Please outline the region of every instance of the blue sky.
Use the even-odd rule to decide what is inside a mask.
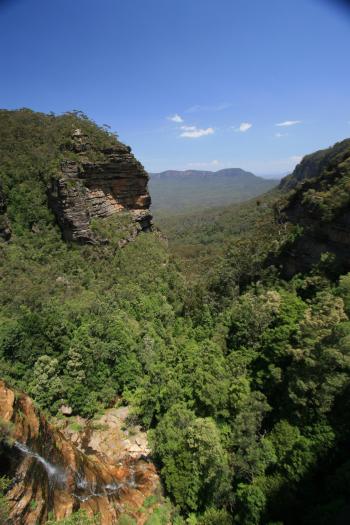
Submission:
[[[350,136],[350,11],[333,0],[31,0],[0,0],[0,29],[1,63],[0,106],[7,108],[29,107],[35,110],[60,112],[79,108],[100,124],[108,123],[133,150],[149,171],[172,169],[220,169],[226,167],[240,167],[265,175],[289,172],[302,155]]]

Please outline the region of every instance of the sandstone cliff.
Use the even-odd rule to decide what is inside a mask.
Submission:
[[[96,221],[114,223],[117,234],[119,218],[113,221],[114,217],[126,215],[120,222],[131,224],[127,232],[122,231],[126,241],[131,240],[141,231],[149,231],[152,226],[152,218],[149,210],[151,201],[148,189],[148,176],[140,162],[136,160],[129,147],[120,142],[115,133],[110,132],[106,126],[99,126],[80,112],[69,112],[58,116],[33,112],[27,108],[15,111],[0,110],[0,178],[6,191],[0,190],[0,238],[9,240],[11,233],[9,226],[16,235],[41,234],[52,227],[53,219],[52,213],[48,213],[48,206],[52,210],[65,240],[83,243],[100,243],[106,241],[95,226]]]
[[[112,463],[105,454],[89,450],[89,455],[72,444],[60,431],[49,424],[46,420],[35,408],[30,398],[9,388],[0,379],[0,474],[9,476],[13,481],[7,496],[10,506],[12,524],[17,525],[40,525],[45,523],[50,513],[58,520],[81,508],[91,515],[99,512],[102,525],[116,524],[120,515],[127,509],[128,513],[135,516],[137,524],[142,525],[147,517],[136,514],[145,498],[153,494],[158,488],[159,481],[154,466],[141,458],[124,457],[117,463]]]
[[[148,182],[148,176],[140,162],[136,160],[129,147],[117,142],[111,147],[97,150],[89,143],[89,137],[85,135],[78,129],[73,134],[70,148],[75,156],[73,160],[68,158],[61,163],[60,173],[52,180],[48,190],[49,205],[55,214],[65,240],[92,243],[103,241],[94,235],[91,228],[91,220],[98,218],[106,218],[125,211],[129,211],[135,224],[135,235],[140,231],[149,231],[152,226],[152,219],[149,209],[151,201],[147,186]],[[97,156],[97,161],[91,161],[91,156]]]

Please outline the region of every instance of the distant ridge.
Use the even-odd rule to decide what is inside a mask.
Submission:
[[[222,176],[231,177],[235,177],[243,175],[251,175],[256,176],[252,173],[239,168],[228,168],[216,171],[196,170],[168,170],[158,173],[150,173],[151,177],[159,178],[176,177],[189,177],[193,176],[200,177],[210,177],[214,175],[218,177]]]
[[[197,170],[187,170],[183,171],[169,170],[158,173],[150,173],[149,187],[152,199],[153,211],[157,212],[182,213],[240,202],[257,196],[270,190],[278,184],[278,180],[259,177],[252,173],[239,168],[230,168],[217,171]]]

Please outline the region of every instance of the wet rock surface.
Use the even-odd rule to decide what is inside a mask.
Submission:
[[[99,512],[102,525],[111,525],[117,523],[119,516],[126,511],[135,518],[138,525],[142,525],[147,517],[138,513],[145,499],[159,492],[159,479],[155,468],[145,455],[148,450],[146,441],[133,451],[132,439],[128,445],[123,440],[124,434],[121,428],[126,411],[122,409],[111,409],[95,425],[95,429],[87,427],[76,437],[72,431],[63,432],[49,423],[35,408],[32,401],[28,396],[15,392],[0,380],[0,416],[2,424],[2,436],[0,450],[2,473],[14,479],[7,496],[9,501],[12,521],[16,525],[44,524],[51,512],[55,518],[60,519],[81,508],[91,515]],[[134,439],[141,439],[137,432]]]

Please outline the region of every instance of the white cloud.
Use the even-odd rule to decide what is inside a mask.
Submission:
[[[275,125],[279,127],[287,127],[292,126],[298,124],[299,124],[303,121],[297,120],[289,120],[287,121],[282,122],[275,124]]]
[[[288,134],[287,133],[283,133],[277,132],[276,134],[275,132],[275,137],[278,138],[280,138],[288,136]]]
[[[242,122],[238,128],[234,128],[236,132],[245,132],[252,128],[252,124],[248,122]]]
[[[199,137],[210,135],[214,133],[214,129],[210,127],[204,129],[198,128],[195,126],[182,126],[181,129],[183,130],[181,134],[180,133],[180,137],[187,138],[201,138]]]
[[[183,121],[182,117],[178,114],[174,114],[174,115],[167,117],[167,118],[173,122],[178,123],[182,123]]]
[[[181,126],[181,129],[185,131],[193,131],[197,129],[196,126],[192,126],[185,125]]]

